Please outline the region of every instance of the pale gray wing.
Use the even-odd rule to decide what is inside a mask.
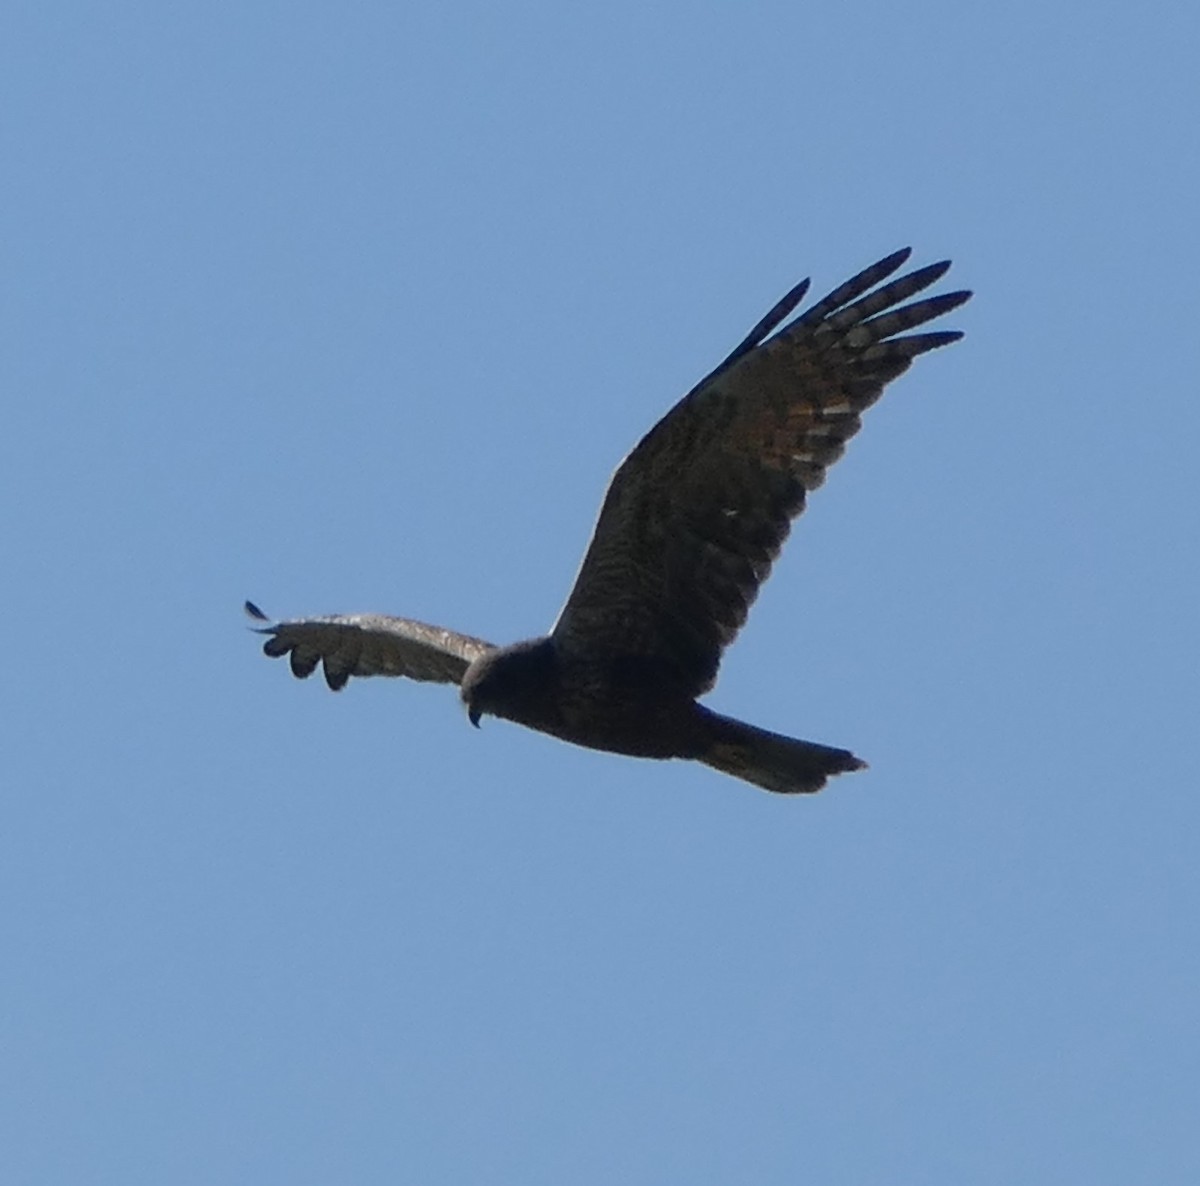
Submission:
[[[860,427],[860,416],[918,355],[959,339],[957,330],[901,335],[965,303],[971,293],[959,291],[903,304],[945,274],[948,260],[883,283],[910,257],[906,248],[865,269],[787,324],[783,324],[804,296],[808,281],[796,286],[756,326],[720,366],[678,403],[640,442],[614,474],[576,583],[551,634],[561,649],[618,659],[639,679],[661,679],[694,696],[713,686],[723,648],[733,640],[805,501]]]
[[[273,658],[288,655],[292,672],[297,678],[306,678],[323,662],[325,679],[331,690],[340,690],[351,676],[382,676],[405,677],[416,680],[459,684],[471,661],[495,647],[482,640],[417,621],[384,615],[363,614],[326,616],[272,623],[256,631],[270,636],[262,647],[265,654]],[[246,612],[257,621],[269,621],[268,617],[250,601],[245,602]]]

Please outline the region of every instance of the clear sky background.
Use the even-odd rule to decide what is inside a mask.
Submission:
[[[1198,144],[1200,10],[1193,4],[325,4],[10,3],[1,34],[0,580],[7,659],[0,704],[0,1181],[25,1184],[835,1184],[1200,1182],[1200,792]],[[893,386],[800,521],[710,703],[764,726],[854,748],[872,767],[808,799],[773,798],[698,766],[589,753],[493,720],[471,731],[451,688],[366,680],[336,696],[263,658],[239,608],[247,595],[278,617],[376,608],[507,641],[546,630],[568,590],[611,470],[638,437],[802,275],[821,293],[906,242],[978,294],[947,323],[968,333]]]

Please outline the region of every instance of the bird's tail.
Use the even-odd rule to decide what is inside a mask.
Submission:
[[[863,769],[867,764],[848,751],[779,735],[704,709],[708,719],[711,741],[707,752],[699,756],[699,760],[716,769],[772,792],[789,794],[815,792],[821,789],[831,775]]]

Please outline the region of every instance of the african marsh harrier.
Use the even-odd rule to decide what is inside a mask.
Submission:
[[[830,776],[866,765],[846,750],[782,736],[715,713],[696,701],[715,684],[722,650],[734,640],[795,519],[860,426],[860,416],[919,355],[960,339],[957,330],[904,334],[963,304],[971,294],[960,290],[903,304],[939,279],[950,266],[945,260],[883,283],[909,259],[906,248],[867,268],[791,321],[787,321],[809,288],[806,279],[779,301],[727,358],[653,427],[615,471],[573,589],[548,636],[503,647],[413,620],[381,615],[343,615],[278,622],[263,628],[267,656],[289,656],[294,675],[307,678],[321,661],[329,688],[339,690],[351,676],[385,675],[458,684],[472,724],[488,713],[594,749],[642,757],[694,759],[772,792],[817,792]],[[268,619],[249,602],[251,616]]]

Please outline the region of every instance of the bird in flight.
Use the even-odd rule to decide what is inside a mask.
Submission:
[[[786,294],[718,367],[672,408],[640,441],[614,473],[574,586],[549,635],[506,646],[409,619],[376,614],[335,615],[274,622],[248,601],[246,611],[265,625],[265,654],[288,657],[295,677],[306,678],[322,662],[327,685],[339,691],[351,676],[390,676],[457,684],[472,725],[485,715],[497,716],[585,747],[639,757],[692,759],[774,793],[816,792],[831,775],[860,769],[866,764],[847,750],[784,736],[716,713],[696,701],[715,685],[722,651],[733,641],[804,503],[860,427],[862,414],[917,356],[960,339],[960,331],[906,333],[965,303],[971,292],[956,291],[908,302],[945,274],[948,260],[890,279],[911,255],[903,248],[859,273],[790,321],[808,289],[807,279]]]

